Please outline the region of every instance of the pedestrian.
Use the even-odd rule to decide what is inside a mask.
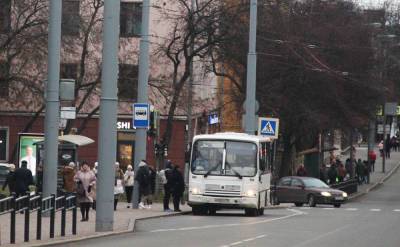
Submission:
[[[115,175],[114,194],[114,211],[117,210],[117,206],[120,196],[120,195],[124,193],[123,183],[124,175],[120,167],[120,166],[119,162],[115,162]]]
[[[326,164],[323,164],[320,169],[319,174],[319,179],[325,183],[327,183],[326,167]]]
[[[92,208],[94,210],[96,210],[96,206],[97,184],[97,168],[98,164],[96,161],[93,167],[91,167],[91,171],[95,174],[96,178],[96,181],[92,183],[91,190],[89,194],[89,196],[93,199]]]
[[[390,159],[391,147],[391,143],[389,138],[387,139],[386,140],[385,151],[386,159]]]
[[[74,192],[76,187],[75,184],[75,173],[76,175],[75,168],[75,163],[71,161],[68,165],[64,166],[62,170],[63,186],[63,188],[66,194],[68,195]]]
[[[41,161],[37,167],[36,176],[35,180],[36,178],[36,192],[40,193],[41,191],[42,193],[43,185],[43,166]]]
[[[296,173],[297,176],[307,176],[307,172],[303,164],[300,164],[300,165]]]
[[[155,186],[157,175],[157,174],[153,167],[149,166],[150,180],[150,191],[149,204],[151,207],[152,203],[152,198],[154,197],[155,193]]]
[[[367,184],[371,183],[370,182],[370,174],[371,170],[370,169],[371,165],[369,165],[368,161],[364,161],[363,163],[364,167],[364,182]]]
[[[169,202],[171,195],[171,185],[168,181],[170,180],[172,169],[172,162],[169,160],[167,160],[165,164],[165,169],[161,170],[159,173],[164,189],[163,207],[165,212],[170,212],[171,210],[169,207]]]
[[[329,184],[333,184],[336,183],[336,179],[338,174],[336,167],[336,165],[337,164],[333,163],[330,166],[329,170],[328,168],[328,174]]]
[[[393,151],[397,151],[396,141],[396,137],[394,135],[390,140],[391,150]]]
[[[16,181],[15,180],[15,166],[14,164],[10,164],[9,167],[9,171],[7,175],[6,179],[2,187],[3,192],[7,186],[10,194],[14,192],[15,192]]]
[[[127,204],[128,202],[127,208],[130,208],[130,204],[132,199],[132,195],[134,183],[134,173],[132,165],[128,165],[127,168],[127,169],[124,175],[124,179],[125,191],[127,199]]]
[[[356,172],[359,185],[361,185],[364,181],[364,168],[365,170],[363,162],[362,163],[361,159],[358,159],[358,161],[356,167]]]
[[[343,164],[340,161],[338,168],[338,181],[339,183],[344,181],[344,177],[345,178],[347,173],[345,168]]]
[[[380,154],[380,156],[383,157],[384,155],[384,142],[382,139],[378,145],[378,147]]]
[[[24,195],[25,195],[26,192],[29,192],[29,186],[34,184],[32,173],[28,168],[27,170],[27,162],[28,161],[24,160],[21,163],[21,167],[16,169],[15,172],[15,190],[17,197]]]
[[[377,157],[375,152],[373,151],[375,150],[371,150],[369,153],[369,158],[371,163],[370,165],[371,169],[370,169],[373,173],[375,170],[375,165],[376,159]]]
[[[148,203],[149,202],[149,198],[151,191],[150,182],[151,184],[150,177],[150,173],[149,168],[145,160],[141,160],[138,166],[139,167],[137,172],[135,172],[135,179],[138,183],[139,187],[139,201],[140,201],[139,205],[139,209],[149,209],[151,208]]]
[[[90,220],[89,219],[89,213],[92,202],[93,204],[93,199],[90,195],[93,184],[96,182],[96,177],[93,171],[91,171],[89,166],[87,162],[83,161],[81,167],[81,169],[77,172],[75,176],[75,180],[77,184],[76,192],[77,194],[77,200],[79,204],[81,212],[82,219],[81,220],[82,222]]]
[[[174,211],[177,212],[181,212],[180,207],[179,209],[180,200],[183,195],[183,194],[185,187],[184,179],[182,174],[179,170],[179,168],[178,166],[174,166],[171,173],[171,190],[173,198]]]

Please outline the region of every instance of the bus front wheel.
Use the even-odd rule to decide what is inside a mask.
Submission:
[[[203,206],[192,206],[192,211],[193,215],[205,215],[207,213],[207,209]]]
[[[259,209],[255,208],[246,208],[245,211],[245,215],[248,216],[254,217],[258,216],[260,212],[259,213]]]

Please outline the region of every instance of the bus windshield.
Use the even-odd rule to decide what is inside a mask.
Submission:
[[[205,140],[199,140],[194,144],[191,168],[192,173],[198,175],[217,175],[246,177],[247,176],[255,176],[257,172],[257,147],[255,143],[236,141]],[[225,161],[223,155],[225,150],[226,154]]]

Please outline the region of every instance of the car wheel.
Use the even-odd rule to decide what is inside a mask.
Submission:
[[[303,205],[303,203],[294,203],[296,207],[302,207]]]
[[[258,215],[264,215],[264,208],[260,208],[258,213],[260,214]]]
[[[245,210],[245,214],[246,216],[255,217],[259,215],[259,209],[255,208],[246,208]]]
[[[334,204],[335,209],[336,208],[340,208],[341,206],[341,204]]]
[[[309,195],[308,198],[308,205],[311,207],[315,207],[316,206],[315,199],[314,195]]]

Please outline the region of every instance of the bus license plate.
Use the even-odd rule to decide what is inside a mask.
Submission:
[[[217,203],[228,203],[231,201],[229,199],[221,198],[216,198],[215,201]]]

